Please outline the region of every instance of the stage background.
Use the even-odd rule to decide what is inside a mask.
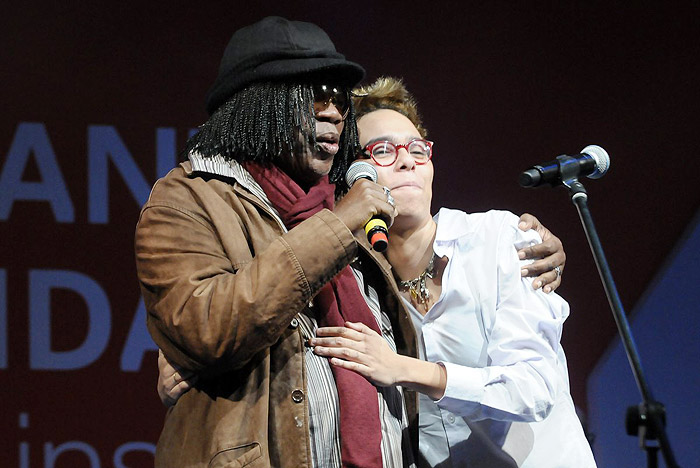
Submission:
[[[669,432],[686,436],[674,444],[681,466],[699,466],[697,418],[684,418],[698,402],[697,294],[697,264],[685,262],[686,270],[670,266],[699,250],[692,220],[699,207],[698,107],[700,16],[697,1],[635,5],[624,2],[279,2],[148,2],[99,0],[79,5],[37,1],[3,11],[0,23],[0,248],[0,416],[2,465],[22,467],[149,467],[165,411],[155,394],[156,355],[145,329],[133,259],[133,232],[140,208],[154,180],[171,168],[191,129],[205,121],[204,96],[215,77],[223,50],[233,30],[271,14],[319,23],[343,53],[367,68],[366,83],[381,75],[401,76],[416,96],[435,147],[434,210],[443,205],[475,212],[495,208],[534,213],[565,242],[568,259],[561,293],[573,306],[562,337],[569,361],[573,399],[591,415],[600,467],[641,466],[645,459],[634,438],[622,435],[625,407],[640,402],[632,385],[617,402],[603,397],[622,394],[617,382],[631,377],[623,359],[614,371],[597,370],[588,396],[586,384],[595,368],[603,369],[614,355],[616,328],[575,210],[563,189],[522,190],[516,183],[518,173],[530,165],[598,143],[612,155],[612,169],[601,181],[586,180],[590,205],[626,310],[645,318],[634,327],[643,336],[642,357],[652,356],[668,374],[649,372],[656,395],[669,406]],[[688,299],[679,307],[648,301],[657,291]],[[675,327],[660,334],[659,322]]]

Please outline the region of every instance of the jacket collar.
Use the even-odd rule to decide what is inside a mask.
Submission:
[[[196,172],[201,172],[211,174],[233,180],[237,184],[232,184],[235,191],[244,195],[248,198],[251,193],[254,197],[250,200],[257,204],[271,215],[279,224],[283,232],[287,230],[277,210],[272,204],[263,189],[246,169],[235,160],[226,159],[220,155],[206,158],[195,152],[191,152],[188,156],[189,162],[184,162],[180,164],[188,177],[193,177]]]

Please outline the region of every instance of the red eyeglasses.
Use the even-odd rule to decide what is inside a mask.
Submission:
[[[375,163],[380,166],[391,166],[397,160],[399,149],[404,148],[414,159],[417,165],[426,164],[432,157],[432,149],[434,142],[423,139],[414,139],[405,144],[396,144],[386,140],[374,142],[364,147],[364,151],[367,151]]]

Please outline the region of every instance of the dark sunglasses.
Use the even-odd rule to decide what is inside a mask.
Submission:
[[[314,112],[318,113],[328,108],[328,107],[332,102],[344,120],[348,116],[350,105],[350,96],[348,90],[340,86],[320,85],[313,85],[314,101]]]

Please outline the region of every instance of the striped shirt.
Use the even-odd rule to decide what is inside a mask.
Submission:
[[[307,375],[312,457],[315,468],[333,468],[340,467],[339,403],[336,387],[328,359],[316,355],[311,347],[306,347],[305,360]],[[401,387],[377,387],[382,438],[381,447],[383,466],[387,468],[403,467],[401,445],[402,430],[407,427],[407,418]],[[374,288],[364,283],[361,271],[356,268],[352,268],[359,287],[384,337],[392,349],[396,351],[393,334],[388,316],[380,308],[378,296]],[[317,326],[312,306],[304,313],[298,315],[304,341],[314,336]]]

